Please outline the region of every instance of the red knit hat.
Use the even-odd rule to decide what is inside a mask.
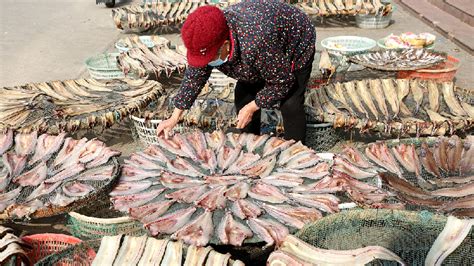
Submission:
[[[181,35],[185,46],[187,49],[187,58],[189,65],[196,67],[204,67],[215,58],[219,49],[228,38],[229,34],[229,29],[223,13],[220,9],[214,6],[204,6],[197,9],[189,15],[184,24],[181,31]]]

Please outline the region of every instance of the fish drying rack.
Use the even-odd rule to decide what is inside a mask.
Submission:
[[[362,133],[371,135],[380,134],[377,139],[390,139],[391,137],[426,136],[451,135],[455,133],[467,133],[472,132],[474,125],[474,117],[465,118],[458,120],[454,120],[450,119],[443,122],[432,122],[428,119],[423,117],[413,117],[420,121],[388,121],[376,120],[372,117],[368,119],[363,118],[363,114],[358,113],[351,115],[344,113],[330,113],[322,109],[318,109],[306,102],[306,113],[311,116],[314,120],[332,124],[336,128],[344,128],[347,130],[353,130],[358,129]],[[307,90],[306,99],[308,101],[312,94],[319,102],[323,101],[332,104],[337,101],[333,100],[329,100],[329,95],[325,92],[328,90],[334,90],[334,83],[314,89]],[[459,101],[474,105],[474,91],[454,86],[453,90],[456,97]],[[410,110],[414,110],[415,108],[412,95],[409,101],[406,99],[403,101]],[[440,90],[440,106],[440,110],[450,111],[443,99]],[[416,80],[417,84],[423,84],[425,88],[428,81],[422,80]],[[427,91],[425,91],[423,101],[425,105],[428,101],[427,96]],[[421,130],[422,125],[429,125],[429,129]],[[355,81],[341,83],[352,83],[356,86]],[[438,87],[443,84],[434,82]],[[366,80],[361,80],[369,86]],[[394,85],[397,92],[398,91],[396,85]],[[351,105],[352,110],[356,109]],[[320,93],[324,93],[324,98]],[[371,99],[375,102],[375,99]]]
[[[297,237],[310,244],[319,248],[342,250],[353,249],[376,245],[386,248],[396,253],[409,265],[423,265],[426,257],[433,243],[444,227],[447,220],[446,216],[434,214],[427,211],[417,212],[397,210],[377,209],[356,209],[327,216],[311,224],[307,225],[296,234]],[[474,226],[468,235],[457,249],[446,258],[443,264],[448,265],[474,265]]]

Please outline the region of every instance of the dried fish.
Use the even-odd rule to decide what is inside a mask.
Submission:
[[[393,117],[397,117],[400,110],[399,104],[398,95],[394,87],[392,80],[388,79],[383,79],[382,82],[383,87],[383,91],[385,95],[385,98],[389,104],[393,113]]]
[[[389,113],[385,100],[384,93],[382,89],[382,85],[380,81],[381,80],[374,79],[373,80],[369,80],[369,85],[370,93],[377,103],[379,109],[387,120],[389,119]]]
[[[344,88],[345,86],[346,91],[350,98],[352,103],[356,107],[357,111],[363,114],[365,114],[366,119],[367,118],[369,117],[368,113],[362,104],[356,91],[355,85],[352,83],[344,83]]]
[[[467,116],[467,114],[456,98],[454,94],[454,84],[451,82],[446,82],[442,84],[442,88],[441,89],[443,96],[444,100],[449,108],[452,114],[456,115],[457,116]]]
[[[446,224],[442,232],[438,236],[432,246],[425,260],[425,265],[442,265],[442,263],[463,241],[470,232],[471,228],[474,224],[474,220],[463,220],[456,218],[450,215],[447,220]]]
[[[219,225],[217,230],[218,236],[222,244],[230,244],[236,246],[241,246],[244,240],[253,236],[252,231],[244,225],[234,220],[230,212],[226,212],[226,213]]]
[[[145,243],[145,248],[139,262],[138,261],[138,266],[159,265],[160,265],[162,259],[165,253],[166,248],[169,241],[168,239],[162,239],[160,240],[152,238],[147,238],[146,245]]]
[[[430,80],[428,83],[429,109],[435,112],[437,112],[439,109],[439,104],[440,106],[439,99],[439,91],[436,83],[435,82]]]
[[[363,265],[368,263],[375,259],[379,259],[395,261],[403,265],[405,265],[401,258],[394,253],[380,246],[369,246],[362,248],[351,250],[327,250],[314,247],[306,243],[291,235],[288,235],[283,241],[279,249],[280,251],[298,258],[313,265],[337,264],[344,265]]]
[[[363,101],[368,107],[372,114],[375,118],[377,120],[379,119],[379,115],[374,103],[372,99],[372,97],[365,81],[357,81],[356,84],[357,84],[356,88],[357,93],[359,94]]]
[[[161,217],[153,222],[143,225],[148,229],[149,229],[151,234],[155,236],[161,233],[171,234],[175,232],[189,222],[192,215],[197,209],[193,207],[185,209],[180,209],[174,212]]]
[[[193,221],[183,227],[174,233],[171,237],[177,239],[181,240],[186,243],[197,246],[205,246],[209,241],[212,235],[213,229],[212,216],[212,212],[207,210]]]
[[[9,129],[5,132],[0,134],[0,155],[2,155],[12,146],[13,142],[13,131],[10,129]]]

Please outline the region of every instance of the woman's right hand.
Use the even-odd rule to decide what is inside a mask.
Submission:
[[[159,123],[157,128],[156,133],[158,137],[162,134],[164,134],[164,136],[167,140],[169,138],[173,129],[179,121],[179,118],[183,112],[184,111],[177,108],[175,108],[171,117],[170,118]]]

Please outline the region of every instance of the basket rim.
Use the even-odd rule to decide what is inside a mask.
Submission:
[[[75,244],[80,243],[83,241],[82,240],[76,237],[70,235],[54,233],[43,233],[39,234],[28,235],[21,237],[22,238],[20,239],[26,242],[32,241],[52,241],[63,242],[69,244]]]
[[[412,46],[404,48],[403,47],[395,48],[390,48],[384,45],[385,41],[388,37],[389,36],[385,36],[387,37],[381,38],[378,40],[377,41],[377,46],[379,46],[381,48],[390,50],[395,49],[407,49],[416,48]],[[430,50],[434,49],[435,45],[435,42],[434,42],[431,44],[423,47],[423,49],[426,49]]]
[[[156,119],[146,120],[148,119],[138,117],[134,115],[130,115],[131,119],[137,122],[145,123],[146,122],[154,124],[157,124],[163,121],[162,119]]]
[[[115,68],[109,67],[99,67],[92,65],[95,61],[103,59],[109,59],[109,58],[114,62],[116,62],[117,58],[120,54],[120,53],[113,52],[111,53],[103,53],[92,56],[86,59],[85,62],[86,65],[89,70],[102,71],[113,71],[122,72],[118,66],[117,67],[117,64]]]
[[[325,48],[329,50],[337,51],[342,52],[356,52],[369,50],[373,48],[377,45],[375,40],[372,39],[367,37],[353,36],[347,35],[349,36],[340,35],[342,36],[335,36],[326,38],[321,41],[321,45]],[[357,40],[365,42],[365,47],[353,48],[338,48],[330,47],[327,43],[327,42],[332,41],[336,41],[339,40]]]
[[[124,216],[115,218],[101,218],[88,216],[80,214],[76,212],[71,212],[67,213],[73,218],[81,222],[93,223],[110,224],[117,224],[130,222],[134,222],[134,220],[128,216]]]

